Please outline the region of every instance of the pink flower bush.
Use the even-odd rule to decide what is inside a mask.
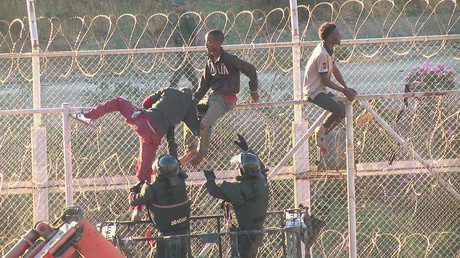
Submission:
[[[412,91],[420,92],[431,91],[435,91],[450,90],[454,89],[455,85],[455,76],[454,78],[455,70],[453,69],[447,69],[445,64],[441,64],[433,65],[428,62],[424,62],[422,65],[412,68],[408,75],[403,78],[410,87]]]

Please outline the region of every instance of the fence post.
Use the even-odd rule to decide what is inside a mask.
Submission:
[[[66,103],[62,105],[63,113],[62,112],[63,129],[63,144],[64,154],[65,176],[65,190],[66,206],[73,205],[73,200],[72,177],[72,173],[71,150],[71,142],[70,125],[69,118],[70,110],[69,105],[70,104]]]
[[[35,12],[34,4],[34,0],[26,0],[27,9],[28,13],[29,25],[29,29],[31,41],[32,53],[34,54],[32,57],[32,62],[33,84],[33,109],[41,109],[41,96],[40,73],[40,57],[38,56],[39,52],[39,46],[38,33]],[[34,116],[34,127],[41,127],[41,114],[37,112]]]
[[[354,162],[354,152],[353,129],[353,106],[352,102],[345,100],[346,102],[345,109],[346,107],[346,131],[347,135],[346,139],[347,169],[347,180],[348,202],[348,218],[349,240],[349,257],[353,258],[357,257],[356,222],[356,203],[354,173],[355,169]]]
[[[302,98],[301,70],[300,59],[301,61],[301,51],[299,31],[298,16],[297,4],[297,0],[290,0],[291,22],[291,33],[293,45],[292,49],[293,61],[293,76],[294,96],[294,100],[301,100]],[[302,107],[298,105],[294,105],[294,121],[299,122],[302,120]]]
[[[34,127],[31,132],[32,140],[32,170],[34,187],[33,196],[33,202],[34,222],[41,221],[48,222],[48,185],[47,162],[47,150],[46,129],[43,127]]]
[[[301,50],[300,43],[297,4],[297,0],[290,0],[291,24],[292,29],[291,32],[293,44],[292,50],[293,56],[293,75],[294,97],[295,100],[302,100],[302,93],[300,60]],[[309,153],[308,144],[303,144],[294,155],[294,162],[293,166],[295,175],[309,170]],[[299,105],[295,105],[294,108],[293,137],[293,147],[298,143],[300,138],[304,135],[308,129],[308,126],[306,122],[302,122],[302,107]],[[301,202],[309,208],[310,192],[309,193],[310,185],[308,180],[300,179],[295,179],[295,206],[297,207]]]
[[[40,113],[33,114],[34,120],[31,134],[32,138],[32,170],[34,183],[36,187],[33,194],[34,205],[33,209],[34,215],[34,221],[48,221],[48,185],[47,162],[46,128],[42,126]],[[38,55],[33,55],[32,59],[33,95],[33,109],[41,109],[40,61],[40,59]],[[30,38],[31,38],[32,53],[37,54],[39,53],[39,46],[37,26],[34,5],[34,0],[26,0],[26,4],[28,13]]]
[[[301,78],[301,66],[300,62],[301,58],[301,52],[298,17],[297,0],[290,0],[291,22],[291,32],[293,44],[292,50],[293,72],[294,100],[300,100],[303,98]],[[311,205],[310,186],[310,181],[306,179],[297,178],[297,175],[294,181],[295,192],[295,207],[298,208],[300,204],[308,208],[309,212]],[[302,121],[302,105],[294,105],[293,140],[293,146],[295,146],[306,133],[308,130],[308,124],[304,121]],[[302,145],[293,157],[293,166],[295,175],[309,171],[309,148],[308,143]],[[306,252],[301,244],[299,249],[302,253]]]

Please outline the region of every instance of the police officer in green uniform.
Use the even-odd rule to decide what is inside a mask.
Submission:
[[[234,214],[236,217],[238,225],[235,230],[238,231],[250,231],[263,229],[263,224],[265,220],[268,207],[269,195],[269,191],[266,173],[268,171],[261,162],[255,153],[249,149],[246,142],[242,136],[238,134],[239,140],[234,142],[244,151],[231,160],[239,167],[239,176],[236,177],[237,182],[230,182],[224,181],[219,187],[215,181],[216,177],[213,171],[205,170],[204,173],[207,180],[206,185],[208,193],[212,196],[223,200],[229,203],[233,206]],[[263,233],[257,232],[252,233],[244,233],[238,234],[238,251],[239,257],[246,258],[252,258],[257,256],[258,248],[263,243]],[[231,256],[237,256],[233,250]]]
[[[155,181],[151,184],[145,181],[140,182],[131,188],[129,198],[130,204],[133,208],[138,205],[146,205],[149,211],[149,215],[152,221],[162,236],[171,236],[189,234],[190,203],[187,194],[185,180],[188,176],[180,168],[179,161],[174,157],[168,154],[162,154],[156,161],[153,166],[156,176]],[[176,249],[166,248],[167,240],[163,239],[158,241],[155,257],[186,257],[188,247],[186,238],[180,238],[180,254]]]
[[[175,28],[173,35],[174,45],[176,47],[191,46],[193,42],[196,37],[196,29],[197,25],[192,15],[186,13],[184,0],[173,0],[172,5],[177,16],[172,16],[172,23]],[[190,57],[190,56],[183,52],[178,53],[177,62],[175,68],[177,69],[171,77],[170,82],[171,87],[176,87],[181,78],[184,74],[191,83],[194,90],[198,89],[198,78],[194,70]]]

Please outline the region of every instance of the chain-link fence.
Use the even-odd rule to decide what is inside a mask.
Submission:
[[[186,167],[191,179],[187,181],[193,216],[221,215],[220,203],[207,194],[203,185],[201,169],[214,169],[220,180],[230,180],[236,173],[228,161],[239,151],[232,143],[238,133],[243,133],[252,148],[272,171],[286,156],[323,113],[318,107],[302,101],[301,79],[306,62],[318,40],[317,29],[323,21],[336,21],[342,34],[342,45],[336,49],[337,64],[348,85],[358,91],[360,95],[418,155],[432,166],[428,169],[400,142],[357,101],[353,105],[355,118],[370,118],[367,122],[353,124],[353,144],[355,192],[348,194],[346,132],[346,124],[340,126],[325,139],[330,151],[320,155],[311,138],[279,167],[270,184],[270,212],[281,211],[302,204],[309,207],[313,215],[325,221],[326,225],[313,248],[313,257],[347,257],[350,248],[349,195],[355,198],[357,252],[360,257],[419,256],[456,257],[460,256],[460,201],[437,179],[438,173],[456,192],[460,191],[460,127],[459,90],[460,53],[459,8],[453,1],[442,1],[433,5],[411,2],[400,6],[388,1],[378,1],[369,8],[355,0],[341,5],[324,3],[313,7],[298,6],[298,31],[291,23],[291,10],[276,9],[264,14],[258,10],[235,14],[231,12],[192,13],[198,25],[196,42],[188,48],[171,48],[171,34],[177,28],[170,21],[171,14],[157,14],[147,17],[134,15],[86,17],[76,17],[66,20],[38,18],[41,53],[31,53],[27,19],[0,23],[0,146],[0,244],[3,253],[8,250],[16,239],[31,228],[36,220],[56,221],[70,196],[65,175],[68,170],[65,153],[70,151],[72,176],[70,197],[85,210],[85,218],[92,222],[129,219],[128,190],[136,180],[134,174],[139,149],[137,137],[118,113],[108,114],[87,127],[71,121],[69,132],[63,129],[69,118],[62,115],[63,103],[70,103],[72,113],[121,95],[140,105],[143,98],[161,87],[168,86],[175,70],[184,68],[178,87],[193,87],[188,78],[200,77],[206,55],[203,43],[205,31],[215,28],[222,29],[227,36],[223,48],[255,65],[258,71],[260,104],[249,104],[248,77],[242,76],[238,107],[220,119],[213,131],[209,155],[197,169]],[[260,257],[284,256],[281,248],[284,237],[275,234],[265,238]],[[193,221],[190,232],[197,234],[216,231],[216,221]],[[442,91],[451,93],[403,98],[397,94],[419,91]],[[184,154],[183,129],[182,124],[175,129],[179,155]],[[149,244],[133,244],[138,257],[150,253]],[[280,228],[280,218],[269,218],[265,228]],[[134,232],[139,235],[152,228],[146,225]],[[62,142],[68,133],[70,137],[71,149]],[[192,243],[192,253],[196,254],[202,245]],[[157,153],[167,152],[164,141]],[[301,41],[295,44],[290,31]],[[223,241],[224,250],[228,250],[229,241]],[[213,247],[212,254],[218,255],[217,247]]]

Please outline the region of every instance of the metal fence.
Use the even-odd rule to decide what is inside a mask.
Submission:
[[[134,173],[138,150],[138,138],[118,114],[109,114],[86,127],[69,120],[66,112],[75,112],[122,94],[140,106],[143,97],[168,84],[173,72],[182,66],[176,62],[184,56],[192,62],[192,68],[183,72],[199,76],[204,64],[203,34],[209,29],[220,28],[226,33],[225,49],[254,64],[258,68],[260,104],[249,104],[248,79],[242,76],[238,107],[220,120],[213,130],[210,154],[197,170],[187,167],[190,178],[187,182],[193,216],[221,214],[220,203],[205,193],[201,169],[214,169],[219,180],[231,180],[235,173],[228,160],[239,151],[232,143],[237,133],[242,133],[267,166],[277,173],[270,182],[270,211],[282,211],[300,204],[310,207],[311,213],[327,223],[313,249],[313,257],[346,257],[355,247],[359,257],[419,256],[458,257],[460,253],[460,206],[449,186],[457,193],[460,189],[460,129],[459,88],[460,54],[459,7],[453,1],[442,1],[433,5],[410,2],[400,6],[388,1],[378,1],[369,8],[355,0],[340,5],[323,3],[313,7],[305,6],[289,9],[276,9],[266,14],[258,10],[235,14],[231,12],[193,13],[199,26],[196,46],[181,48],[170,47],[170,34],[176,28],[171,25],[168,14],[157,14],[147,17],[134,15],[86,17],[75,17],[67,20],[38,18],[39,42],[30,44],[27,20],[1,21],[0,32],[0,222],[0,244],[2,252],[7,251],[14,240],[30,229],[36,220],[55,221],[69,200],[85,209],[85,218],[92,222],[129,219],[128,189],[135,181]],[[353,117],[326,138],[330,151],[321,156],[310,137],[303,145],[296,145],[322,115],[321,109],[302,100],[301,80],[305,64],[317,41],[316,30],[323,21],[335,21],[341,30],[342,44],[336,51],[338,66],[349,86],[356,89],[362,97],[353,104]],[[420,69],[433,72],[436,76],[417,87],[408,87],[412,91],[443,91],[429,96],[400,96],[413,81],[412,73]],[[367,115],[362,101],[367,101],[376,112],[405,142],[400,142],[375,118],[362,125],[351,123],[358,117]],[[281,240],[277,237],[267,237],[260,252],[265,257],[283,256],[278,249]],[[192,225],[192,234],[211,232],[215,227],[212,221]],[[346,126],[353,126],[352,153],[346,149]],[[180,156],[184,151],[182,140],[183,126],[176,128]],[[149,245],[138,245],[138,257],[150,252]],[[266,228],[279,227],[279,220],[268,220]],[[356,169],[347,171],[346,162],[351,156]],[[179,87],[191,85],[185,76],[179,81]],[[424,165],[417,160],[417,154],[431,165]],[[162,144],[157,153],[166,153],[166,147]],[[290,156],[294,147],[299,148]]]

